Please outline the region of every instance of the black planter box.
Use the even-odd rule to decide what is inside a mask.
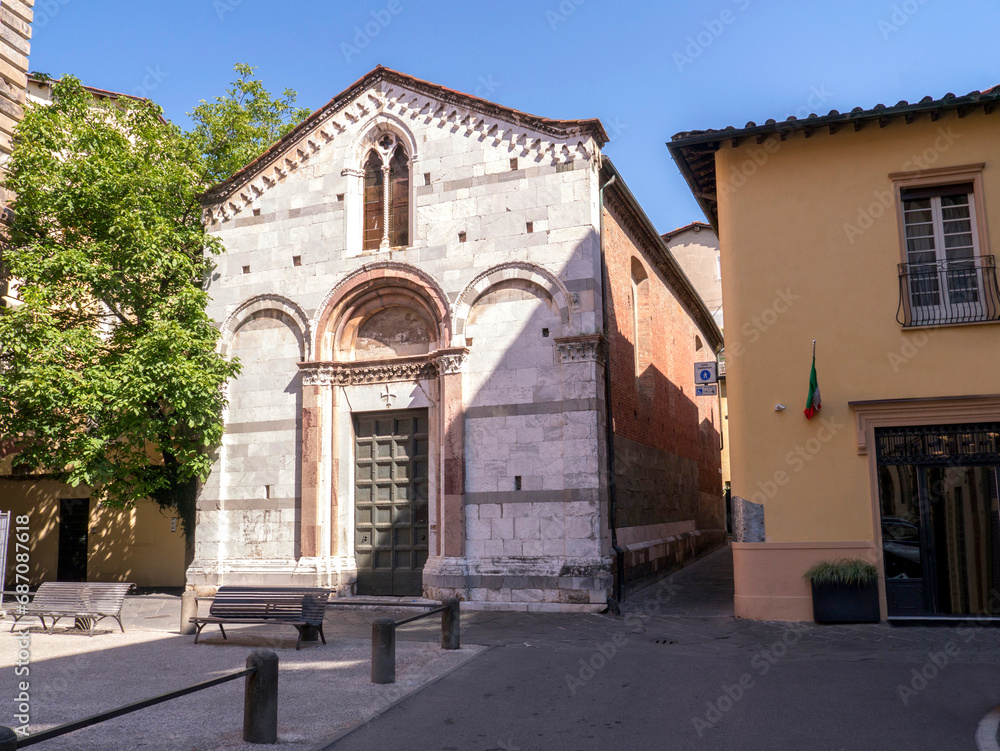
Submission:
[[[816,623],[878,623],[880,618],[877,582],[867,585],[845,585],[824,583],[820,584],[811,582],[814,619]]]

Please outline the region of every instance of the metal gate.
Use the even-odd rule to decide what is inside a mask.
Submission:
[[[422,569],[428,555],[428,423],[427,409],[355,415],[355,552],[358,568],[357,595],[420,595],[422,591]]]

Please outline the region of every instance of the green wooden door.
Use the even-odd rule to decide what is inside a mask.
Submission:
[[[427,409],[355,415],[355,551],[358,568],[357,593],[363,595],[419,596],[422,592],[422,569],[428,555],[428,424]]]

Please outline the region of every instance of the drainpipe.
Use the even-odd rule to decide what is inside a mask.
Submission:
[[[624,572],[625,552],[618,544],[616,522],[616,514],[617,504],[614,438],[610,365],[610,345],[607,291],[607,272],[605,248],[604,219],[604,190],[616,181],[617,175],[613,175],[599,190],[599,215],[600,238],[602,311],[607,349],[604,371],[606,418],[606,441],[609,507],[609,525],[611,537],[611,546],[616,556],[616,574],[614,584],[613,597],[608,599],[608,606],[616,615],[620,615],[620,603],[624,601]]]

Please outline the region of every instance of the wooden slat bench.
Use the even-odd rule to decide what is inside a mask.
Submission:
[[[14,619],[12,630],[20,619],[29,616],[38,616],[43,626],[51,633],[60,619],[68,617],[89,620],[89,633],[92,637],[97,622],[108,617],[114,618],[124,633],[121,616],[125,596],[135,585],[130,583],[71,582],[45,582],[39,586],[31,601],[25,608],[25,613],[18,614],[16,607],[12,612]],[[52,620],[51,626],[46,627],[45,620],[49,616]]]
[[[208,617],[191,617],[190,622],[196,625],[195,645],[197,643],[202,630],[207,624],[218,624],[225,640],[226,636],[223,624],[267,624],[276,623],[294,625],[299,631],[296,649],[300,648],[303,636],[307,628],[316,627],[324,645],[323,621],[330,590],[319,588],[302,588],[221,586],[213,598]]]

